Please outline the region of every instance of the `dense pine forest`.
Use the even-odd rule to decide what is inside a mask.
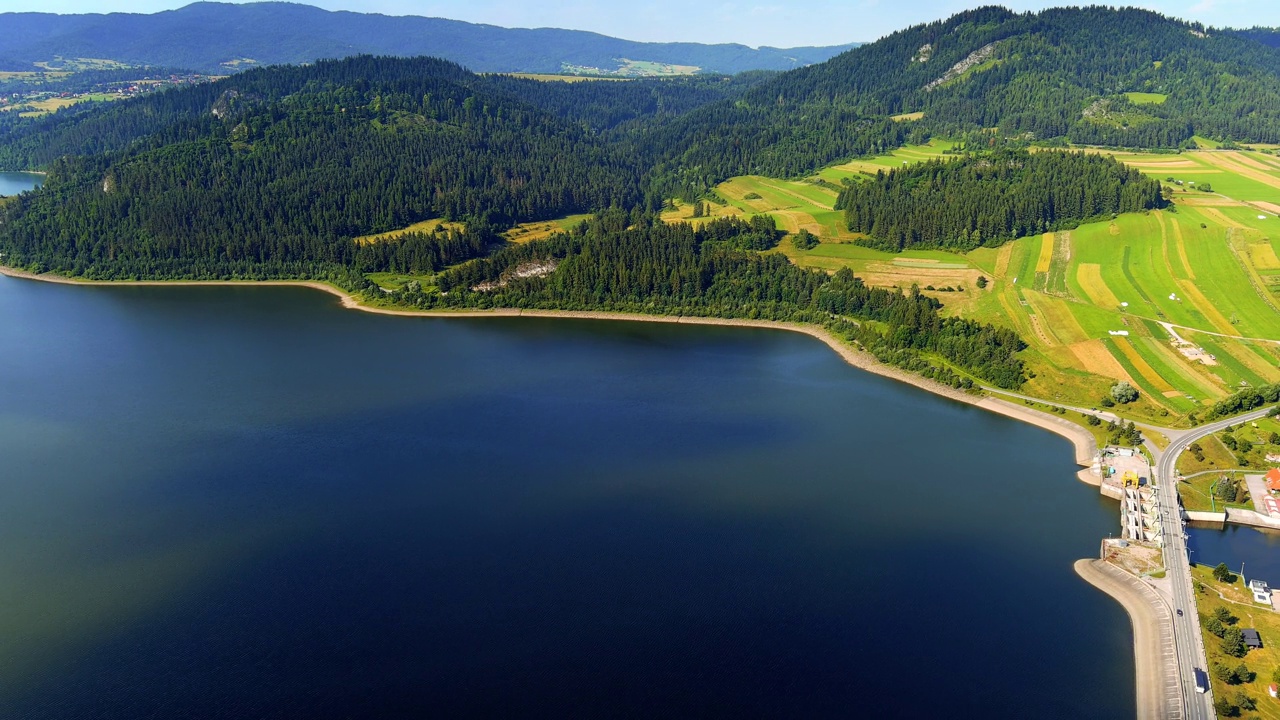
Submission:
[[[608,141],[603,131],[646,115],[673,113],[758,80],[721,78],[625,83],[599,83],[571,94],[568,84],[476,76],[444,61],[362,58],[247,73],[223,83],[163,94],[52,124],[53,131],[23,134],[0,151],[28,166],[53,158],[45,189],[4,208],[3,244],[14,263],[39,262],[50,269],[100,278],[309,275],[329,265],[350,265],[356,258],[352,238],[438,217],[500,226],[620,205],[629,208],[642,203],[643,156],[632,144]]]
[[[1160,182],[1125,166],[1109,156],[1054,151],[1031,153],[1017,150],[971,155],[956,161],[935,161],[879,174],[873,181],[851,185],[842,192],[835,208],[844,210],[849,229],[868,235],[863,244],[892,251],[914,248],[942,248],[962,252],[981,246],[997,246],[1018,237],[1073,227],[1088,219],[1163,207]]]

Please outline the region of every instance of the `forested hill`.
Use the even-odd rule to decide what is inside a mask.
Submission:
[[[914,248],[942,248],[962,252],[984,245],[994,247],[1014,238],[1074,227],[1091,219],[1164,207],[1160,182],[1123,165],[1112,157],[1074,152],[1047,152],[1003,151],[970,156],[951,162],[935,161],[879,174],[872,182],[852,184],[842,192],[835,208],[844,210],[849,230],[867,235],[863,244],[892,251]]]
[[[139,148],[144,138],[148,147],[216,134],[230,113],[276,105],[289,96],[345,88],[345,98],[355,100],[384,88],[397,95],[416,85],[441,81],[466,88],[471,93],[534,106],[593,134],[640,121],[677,117],[717,100],[734,97],[768,78],[770,73],[745,73],[730,77],[705,75],[683,78],[648,78],[614,82],[541,82],[501,75],[477,75],[454,64],[429,58],[372,58],[364,56],[303,66],[277,66],[246,71],[219,81],[107,104],[83,103],[40,118],[23,118],[17,113],[0,113],[0,170],[41,169],[65,155],[97,155]]]
[[[557,217],[612,206],[635,207],[643,201],[641,182],[648,161],[634,144],[614,141],[599,126],[623,121],[610,113],[651,115],[719,96],[735,83],[720,78],[609,83],[569,97],[563,85],[475,75],[442,60],[358,57],[301,67],[282,67],[248,72],[219,83],[155,95],[90,114],[53,121],[50,131],[25,137],[7,149],[13,156],[56,150],[44,189],[5,205],[0,212],[0,249],[12,264],[41,263],[52,270],[105,277],[308,276],[336,266],[354,267],[358,253],[352,237],[394,229],[431,218],[467,219],[478,234],[488,225]]]
[[[1280,51],[1240,33],[1213,31],[1142,10],[1095,7],[1059,9],[1021,14],[992,6],[958,14],[950,19],[906,29],[817,65],[780,75],[730,102],[707,106],[658,134],[653,143],[670,148],[670,168],[697,168],[709,178],[748,173],[799,175],[856,153],[896,145],[915,132],[917,140],[927,133],[952,135],[997,127],[1005,136],[1043,141],[1062,137],[1078,143],[1170,148],[1189,143],[1194,135],[1243,141],[1280,142]],[[923,112],[922,119],[895,128],[881,121],[892,116],[912,117]]]
[[[657,43],[634,42],[581,31],[550,29],[511,29],[437,18],[389,16],[351,12],[332,12],[301,4],[268,2],[244,4],[196,3],[177,10],[152,14],[60,15],[41,13],[0,13],[0,55],[7,69],[30,69],[33,62],[52,61],[55,57],[107,59],[131,64],[175,67],[220,74],[256,65],[298,63],[363,54],[443,57],[479,72],[561,72],[567,64],[614,72],[627,60],[697,67],[706,72],[734,73],[752,70],[788,70],[823,61],[854,46],[751,49],[739,44]]]

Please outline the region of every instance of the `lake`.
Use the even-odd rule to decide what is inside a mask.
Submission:
[[[45,176],[38,173],[16,172],[0,172],[0,197],[16,195],[26,191],[41,187]]]
[[[1118,507],[1075,479],[1072,447],[1059,436],[848,367],[824,345],[803,335],[755,329],[536,319],[407,319],[344,311],[332,296],[299,288],[70,287],[0,278],[0,716],[20,718],[611,717],[953,717],[1132,718],[1135,713],[1131,629],[1120,606],[1076,577],[1071,565],[1119,530]]]

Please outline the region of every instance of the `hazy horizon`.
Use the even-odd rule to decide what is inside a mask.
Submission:
[[[623,39],[650,42],[738,43],[754,47],[765,45],[776,47],[822,46],[871,41],[915,24],[937,20],[979,5],[1002,4],[1017,11],[1090,3],[1049,2],[1038,0],[995,3],[960,0],[926,0],[910,3],[887,3],[880,0],[814,0],[802,3],[755,3],[743,5],[724,2],[701,5],[665,0],[649,0],[630,4],[625,11],[603,0],[573,0],[549,6],[504,0],[317,0],[301,3],[329,10],[436,17],[517,28],[551,27],[595,32]],[[1186,20],[1222,27],[1280,26],[1280,5],[1268,0],[1149,0],[1119,5],[1142,7]],[[188,0],[0,0],[0,12],[93,13],[154,13],[191,4]],[[243,5],[245,0],[220,0]]]

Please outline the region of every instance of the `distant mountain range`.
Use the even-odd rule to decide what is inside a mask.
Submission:
[[[767,47],[755,49],[739,44],[657,43],[634,42],[583,31],[552,29],[512,29],[445,19],[327,11],[306,5],[273,2],[234,4],[200,2],[179,9],[152,14],[92,14],[0,13],[0,69],[23,70],[58,59],[85,58],[222,73],[259,65],[295,63],[363,54],[443,57],[478,72],[559,73],[570,67],[615,72],[647,63],[695,68],[708,72],[734,73],[752,70],[787,70],[819,63],[858,45],[780,49]]]

